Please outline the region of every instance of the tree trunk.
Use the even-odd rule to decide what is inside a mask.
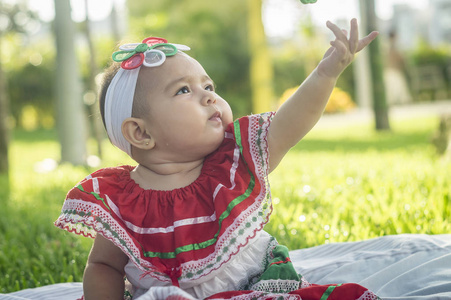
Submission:
[[[371,69],[369,57],[369,53],[366,48],[365,50],[360,52],[355,58],[355,60],[352,64],[354,76],[355,84],[355,95],[359,108],[367,110],[368,109],[372,109],[372,102],[373,104],[372,95],[372,90]],[[366,14],[366,8],[361,6],[360,7],[360,16],[359,23],[360,27],[366,30],[368,28],[365,16]]]
[[[55,10],[55,19],[54,23],[56,42],[57,57],[56,60],[57,64],[56,73],[57,119],[58,132],[61,145],[61,161],[71,163],[77,165],[84,165],[86,162],[86,129],[84,109],[82,100],[81,85],[77,59],[75,51],[74,42],[75,37],[74,30],[74,25],[71,16],[70,0],[54,0]]]
[[[368,49],[370,59],[372,80],[373,86],[372,92],[373,96],[373,107],[375,118],[375,124],[376,130],[390,130],[390,126],[388,112],[388,107],[386,99],[384,82],[383,77],[383,64],[380,49],[380,38],[376,38],[368,47]],[[375,11],[375,0],[360,0],[360,5],[362,5],[366,8],[367,32],[377,30],[377,19]]]
[[[117,5],[116,1],[113,0],[111,14],[110,13],[111,19],[111,26],[114,42],[117,43],[121,40],[121,36],[119,28],[118,13],[117,9]]]
[[[262,19],[262,0],[248,0],[248,35],[251,59],[250,64],[250,79],[252,94],[252,113],[262,113],[273,109],[272,104],[274,99],[273,80],[273,70],[269,51],[264,30]]]
[[[89,104],[90,116],[90,122],[92,129],[97,145],[97,154],[101,159],[102,155],[102,143],[103,133],[102,126],[100,117],[100,113],[98,109],[98,105],[97,88],[95,80],[96,76],[99,72],[97,65],[96,56],[96,50],[93,43],[92,38],[90,25],[90,21],[88,11],[88,0],[85,0],[85,14],[86,14],[84,31],[88,46],[89,52],[89,63],[88,68],[89,72],[88,85],[88,89],[94,94],[96,99],[95,103]]]
[[[2,68],[1,61],[0,64],[0,175],[8,175],[9,169],[8,155],[9,137],[9,128],[8,124],[9,110],[9,99],[7,89],[7,85],[5,75]],[[0,33],[0,50],[1,48],[1,40],[2,36]]]

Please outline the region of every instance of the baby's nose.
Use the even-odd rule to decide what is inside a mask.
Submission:
[[[216,99],[215,95],[212,93],[208,92],[203,98],[203,103],[204,105],[208,105],[215,104],[217,100]]]

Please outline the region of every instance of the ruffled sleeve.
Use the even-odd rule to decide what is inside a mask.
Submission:
[[[275,114],[273,111],[268,113],[252,115],[238,119],[233,124],[233,132],[237,146],[239,146],[241,154],[249,168],[249,171],[256,174],[263,182],[267,182],[267,178],[269,171],[269,153],[267,137],[270,124]]]
[[[118,168],[108,168],[99,170],[86,177],[68,192],[61,214],[55,222],[56,226],[71,232],[93,238],[95,237],[99,228],[96,224],[104,222],[106,212],[111,212],[111,209],[107,202],[109,200],[105,194],[100,192],[100,184],[105,185],[104,180],[120,182],[123,173],[129,171],[127,167],[122,167]],[[114,186],[107,189],[114,194]]]
[[[128,197],[135,198],[134,185],[130,185],[130,171],[134,168],[131,166],[121,166],[114,168],[107,168],[99,170],[89,175],[68,192],[60,215],[54,224],[60,228],[79,235],[94,238],[98,233],[110,240],[117,246],[133,261],[139,265],[141,269],[147,271],[151,270],[156,272],[156,276],[166,277],[167,276],[157,271],[154,265],[142,260],[142,252],[140,248],[139,241],[130,232],[128,222],[122,217],[119,203],[123,202]]]
[[[271,112],[267,113],[251,115],[237,119],[230,130],[233,134],[236,145],[239,149],[246,171],[241,170],[241,174],[248,173],[250,177],[250,184],[248,189],[252,188],[253,192],[258,191],[258,194],[253,194],[252,200],[259,204],[259,215],[263,217],[265,223],[267,222],[272,210],[271,198],[268,179],[269,171],[269,153],[267,136],[270,124],[275,114],[276,113]]]

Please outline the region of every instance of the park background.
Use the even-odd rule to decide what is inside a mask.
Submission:
[[[346,28],[351,17],[359,18],[362,34],[374,26],[381,34],[374,46],[358,56],[355,62],[342,74],[323,118],[312,132],[291,151],[270,178],[274,203],[274,214],[265,229],[292,250],[327,243],[363,240],[384,235],[407,233],[439,234],[451,232],[451,163],[449,151],[449,127],[440,131],[440,121],[450,114],[451,80],[451,1],[439,0],[409,1],[321,0],[310,6],[294,0],[167,1],[106,0],[4,1],[0,2],[0,137],[1,162],[0,203],[0,293],[61,282],[81,281],[84,267],[92,240],[63,232],[51,224],[58,217],[66,192],[88,174],[100,167],[134,163],[110,144],[101,127],[96,100],[96,80],[119,43],[139,41],[150,35],[167,37],[169,41],[191,46],[190,54],[199,60],[216,83],[218,91],[231,105],[237,117],[262,110],[276,109],[315,67],[326,50],[331,36],[324,24],[329,19]],[[408,87],[404,97],[394,98],[384,77],[388,68],[389,32],[396,32],[398,38],[395,45],[403,60],[402,74]],[[382,122],[377,124],[377,114],[382,114]]]

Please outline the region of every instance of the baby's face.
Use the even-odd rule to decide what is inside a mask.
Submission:
[[[141,89],[140,93],[145,99],[149,111],[145,113],[144,121],[156,143],[156,147],[165,151],[169,158],[186,159],[197,159],[205,156],[216,150],[223,141],[225,129],[233,120],[232,112],[228,103],[215,92],[214,83],[200,64],[194,59],[183,53],[179,53],[169,58],[159,67],[142,67],[139,74],[138,85]]]

